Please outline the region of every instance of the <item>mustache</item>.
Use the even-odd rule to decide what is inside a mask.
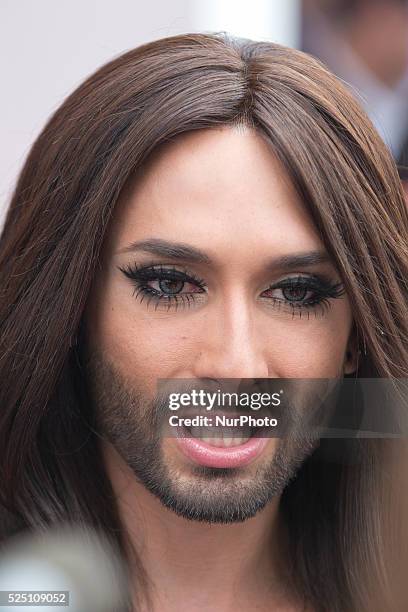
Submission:
[[[207,415],[219,413],[234,416],[247,415],[259,418],[270,417],[278,420],[277,435],[284,435],[299,422],[306,429],[324,423],[332,412],[333,394],[339,379],[239,378],[232,379],[186,378],[158,378],[156,385],[156,392],[150,397],[143,389],[143,385],[133,386],[125,383],[112,363],[97,352],[90,351],[84,360],[85,369],[88,374],[88,385],[95,386],[95,398],[106,419],[112,419],[112,410],[124,417],[137,416],[137,420],[149,430],[162,431],[171,414],[188,417],[198,414]],[[190,396],[194,390],[210,401],[211,411],[206,404],[188,405],[182,404],[176,412],[170,411],[169,400],[171,393]],[[245,396],[251,399],[268,396],[272,397],[275,393],[279,396],[279,403],[264,403],[255,410],[250,402],[243,404],[241,400]],[[226,396],[230,398],[229,402],[220,401]],[[109,383],[109,393],[106,387],[107,379]]]

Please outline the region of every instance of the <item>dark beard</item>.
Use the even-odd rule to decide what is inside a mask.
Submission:
[[[135,389],[134,384],[126,381],[108,361],[93,353],[85,362],[88,390],[94,409],[97,433],[113,445],[141,483],[168,508],[186,519],[211,523],[230,523],[244,521],[252,517],[285,489],[307,456],[311,454],[318,444],[316,437],[301,435],[303,430],[301,419],[287,438],[280,439],[273,458],[256,469],[238,468],[215,468],[198,465],[189,468],[189,474],[181,473],[178,468],[165,461],[162,448],[161,426],[164,413],[162,405],[158,399],[151,401]]]

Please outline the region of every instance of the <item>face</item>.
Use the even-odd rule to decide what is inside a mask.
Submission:
[[[287,441],[270,438],[248,460],[222,464],[185,452],[175,437],[162,437],[158,428],[157,380],[163,378],[205,380],[248,378],[341,378],[355,367],[351,342],[352,313],[341,279],[284,170],[265,141],[252,129],[222,127],[185,134],[159,148],[128,184],[117,204],[85,314],[87,376],[101,434],[117,449],[139,480],[168,507],[187,518],[217,522],[243,520],[253,515],[283,490],[291,476],[314,447],[313,441],[294,436]],[[232,439],[226,453],[238,455],[245,443]],[[211,441],[196,443],[212,446]]]

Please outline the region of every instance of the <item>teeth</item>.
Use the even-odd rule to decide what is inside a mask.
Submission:
[[[240,435],[237,432],[233,437],[231,430],[229,435],[225,435],[222,431],[223,436],[221,438],[219,428],[201,427],[192,427],[190,432],[193,437],[198,438],[210,445],[218,447],[228,447],[241,445],[250,439],[250,435]],[[217,436],[211,435],[215,430],[218,434]]]
[[[222,438],[208,437],[202,437],[201,440],[210,445],[219,447],[224,446],[223,440]]]
[[[228,447],[241,445],[249,440],[249,438],[242,438],[244,437],[237,438],[233,438],[229,437],[225,438],[216,437],[202,437],[201,440],[210,445],[218,447]]]

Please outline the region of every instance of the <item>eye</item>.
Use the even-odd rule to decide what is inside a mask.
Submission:
[[[173,295],[181,293],[183,290],[188,293],[193,293],[199,289],[195,284],[184,280],[172,278],[162,278],[158,280],[149,281],[149,286],[153,289],[166,295]]]
[[[284,287],[266,290],[268,291],[263,293],[265,297],[273,297],[293,303],[302,302],[306,302],[314,297],[314,292],[310,289],[303,285],[299,284],[291,287]]]
[[[133,294],[136,299],[147,304],[154,303],[155,309],[164,307],[168,310],[173,307],[190,306],[197,301],[201,301],[207,293],[206,286],[203,280],[187,270],[181,270],[173,266],[168,266],[153,264],[142,267],[135,264],[119,269],[133,282],[135,289]],[[298,276],[284,279],[272,285],[262,292],[261,297],[270,306],[301,317],[303,312],[307,311],[308,318],[310,311],[319,309],[323,312],[330,307],[329,299],[341,297],[345,291],[342,283],[331,280],[325,276],[311,275]]]
[[[323,312],[330,307],[329,299],[333,299],[341,297],[345,292],[343,284],[325,277],[316,275],[302,276],[298,275],[297,277],[288,277],[271,286],[262,293],[261,297],[270,300],[273,307],[280,309],[284,309],[293,315],[297,314],[301,317],[303,312],[319,308]]]
[[[307,295],[311,296],[313,293],[312,291],[308,291],[308,289],[299,285],[299,286],[295,287],[287,288],[280,289],[285,299],[296,302],[305,300]]]
[[[170,294],[176,294],[180,292],[183,288],[186,282],[179,280],[163,279],[158,282],[159,286],[159,289],[164,292]]]
[[[187,271],[161,265],[151,265],[139,268],[136,264],[125,268],[119,268],[125,275],[132,280],[135,286],[134,296],[142,302],[145,299],[147,304],[154,302],[156,310],[159,306],[163,306],[168,310],[172,307],[189,306],[202,294],[206,293],[204,281],[193,274]]]

